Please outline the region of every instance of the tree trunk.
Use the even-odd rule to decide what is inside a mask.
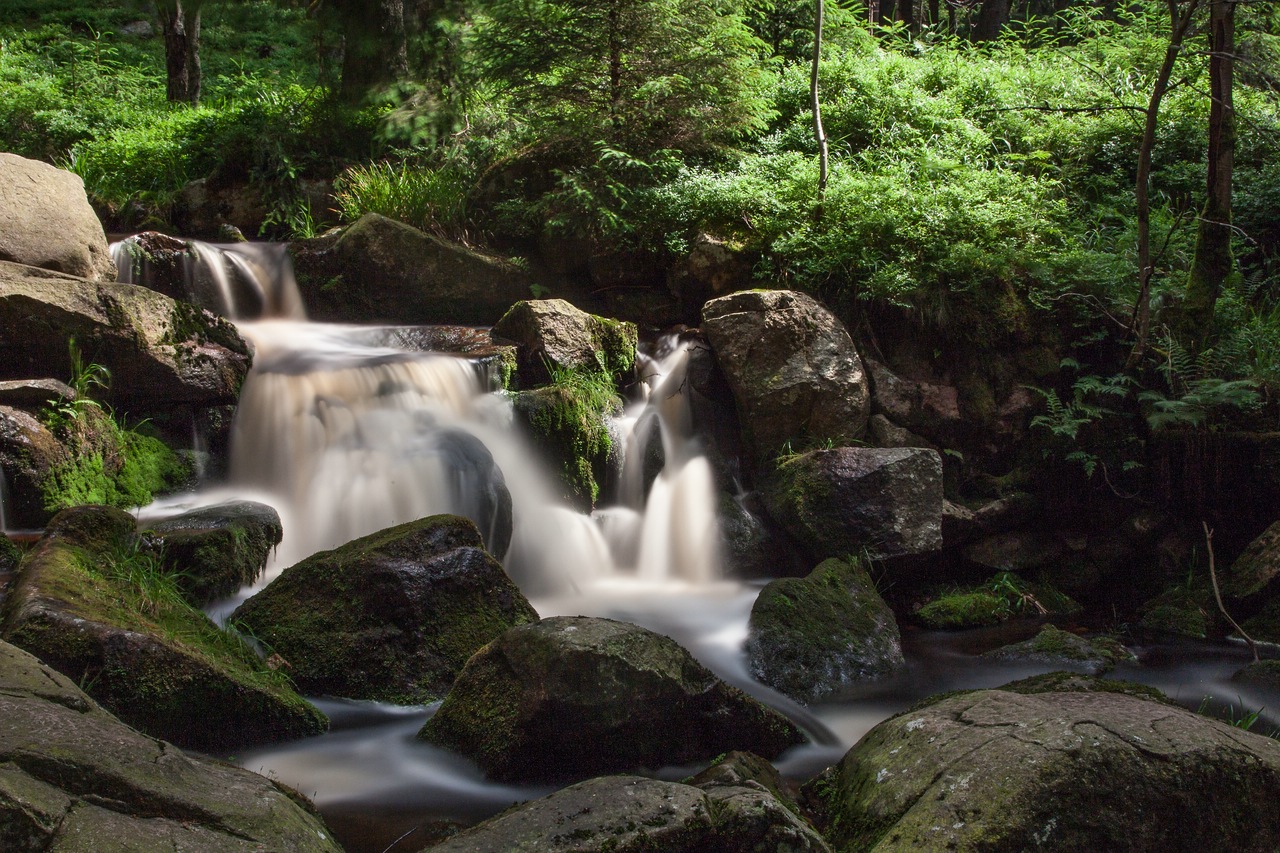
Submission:
[[[867,8],[868,14],[868,22],[873,25],[878,25],[881,21],[881,5],[880,0],[868,0]]]
[[[899,0],[898,5],[898,19],[902,21],[910,34],[916,35],[920,29],[916,19],[915,4],[915,0]]]
[[[983,0],[977,19],[972,28],[971,39],[976,42],[990,41],[996,39],[1008,21],[1010,12],[1010,0]]]
[[[169,1],[156,3],[165,45],[167,85],[166,89],[167,99],[171,102],[186,102],[197,106],[200,98],[202,77],[199,59],[200,2]]]
[[[1140,145],[1135,186],[1136,213],[1138,228],[1138,251],[1139,292],[1131,325],[1136,335],[1136,341],[1126,366],[1132,369],[1145,353],[1148,343],[1150,324],[1150,285],[1154,273],[1150,234],[1150,173],[1160,105],[1168,89],[1171,76],[1186,33],[1200,0],[1190,0],[1184,14],[1179,15],[1178,0],[1167,0],[1171,26],[1171,34],[1162,64],[1157,75],[1145,114],[1143,138]]]
[[[1235,274],[1235,265],[1231,246],[1232,186],[1235,139],[1235,118],[1232,95],[1234,63],[1234,26],[1235,0],[1213,0],[1209,6],[1210,74],[1211,99],[1209,121],[1207,201],[1198,223],[1197,238],[1186,294],[1183,332],[1193,349],[1199,350],[1211,335],[1216,301],[1223,287]]]
[[[357,0],[342,0],[336,7],[344,35],[344,48],[340,92],[346,100],[357,100],[365,95],[372,87],[404,78],[408,73],[408,60],[403,0],[377,0],[373,3],[364,3]]]
[[[818,217],[822,216],[822,209],[828,177],[828,166],[829,156],[828,143],[822,122],[819,94],[819,73],[822,43],[824,11],[824,0],[815,0],[814,40],[811,73],[811,104],[815,137],[819,147],[819,178],[817,191],[818,205]]]

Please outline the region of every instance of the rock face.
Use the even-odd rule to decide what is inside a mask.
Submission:
[[[658,767],[704,760],[731,749],[748,750],[770,758],[803,739],[791,722],[715,677],[672,640],[634,625],[606,619],[559,617],[509,630],[470,659],[438,712],[421,730],[419,737],[472,758],[494,779],[534,781],[565,780],[642,767]]]
[[[283,532],[279,515],[269,506],[249,501],[236,501],[214,506],[201,508],[159,521],[146,528],[144,538],[150,547],[159,552],[166,567],[178,576],[178,584],[190,602],[198,607],[230,594],[258,579],[272,550],[281,542]]]
[[[198,850],[204,853],[245,853],[253,849],[286,853],[337,853],[341,850],[310,805],[262,776],[216,761],[186,754],[170,745],[134,731],[107,713],[68,679],[12,645],[0,642],[0,823],[0,848],[9,851],[131,851],[135,853],[171,853],[175,850]]]
[[[1224,591],[1229,597],[1245,603],[1254,604],[1276,594],[1270,586],[1280,574],[1280,520],[1269,527],[1245,549],[1232,565],[1224,583]]]
[[[289,663],[294,682],[305,692],[410,704],[423,703],[443,696],[472,653],[513,626],[537,621],[537,614],[500,566],[486,551],[474,523],[459,517],[441,515],[394,527],[349,543],[336,550],[318,553],[289,569],[235,612],[232,616]]]
[[[511,265],[426,234],[409,226],[370,212],[342,232],[336,239],[324,239],[294,246],[294,264],[309,314],[313,319],[331,321],[406,324],[493,324],[516,302],[529,294],[531,280],[524,272]]]
[[[779,464],[767,481],[761,494],[771,514],[818,559],[866,553],[873,559],[934,552],[942,546],[942,465],[940,456],[933,450],[905,448],[883,449],[848,447],[802,453]]]
[[[435,853],[595,853],[606,849],[615,853],[702,853],[708,851],[788,851],[795,853],[829,851],[827,844],[769,793],[757,786],[716,786],[703,790],[695,786],[631,776],[612,776],[588,780],[510,810],[429,849]]]
[[[518,367],[521,386],[527,388],[552,380],[551,370],[571,369],[619,376],[630,372],[635,362],[637,332],[635,324],[604,318],[582,311],[563,299],[519,301],[502,316],[494,327],[493,334],[517,344]]]
[[[751,672],[759,680],[800,701],[811,702],[834,694],[851,684],[889,674],[905,665],[899,630],[892,613],[875,588],[867,571],[858,564],[829,558],[804,579],[788,578],[772,581],[759,593],[750,617],[746,647]]]
[[[82,178],[42,162],[0,152],[0,260],[33,266],[94,280],[113,281],[117,273],[110,256],[102,225],[87,201]]]
[[[971,427],[967,426],[960,409],[958,391],[953,386],[908,380],[898,376],[876,361],[868,359],[866,363],[873,386],[872,407],[892,424],[910,431],[936,444],[952,447],[962,443]]]
[[[985,690],[945,698],[888,720],[872,730],[845,756],[825,786],[831,821],[828,836],[841,850],[896,851],[902,850],[1065,851],[1104,850],[1161,851],[1280,850],[1280,813],[1257,806],[1280,795],[1280,743],[1171,706],[1110,692],[1048,692],[1024,695],[1006,690]]]
[[[829,441],[841,444],[863,437],[867,424],[870,405],[869,387],[862,362],[844,325],[824,307],[804,294],[788,291],[747,291],[712,300],[703,307],[702,328],[731,387],[749,451],[758,460],[772,458],[789,441],[798,446]]]
[[[235,402],[251,361],[248,347],[231,324],[193,306],[140,287],[114,283],[96,283],[23,265],[0,262],[0,378],[24,378],[32,376],[70,376],[73,372],[66,341],[74,337],[86,363],[102,364],[112,373],[108,401],[137,415],[164,411],[178,404],[209,406]]]
[[[266,669],[251,650],[216,627],[203,613],[166,596],[152,566],[136,548],[132,515],[104,507],[82,507],[57,514],[23,563],[7,604],[3,637],[87,688],[92,697],[138,730],[196,750],[215,751],[321,733],[328,725],[323,715],[295,694],[283,676]]]

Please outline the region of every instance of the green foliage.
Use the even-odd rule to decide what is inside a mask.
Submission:
[[[1072,385],[1072,396],[1070,400],[1062,400],[1055,389],[1029,388],[1044,399],[1047,411],[1032,418],[1031,426],[1045,431],[1050,438],[1050,446],[1045,449],[1045,456],[1061,453],[1066,462],[1080,464],[1087,478],[1092,478],[1101,466],[1106,467],[1102,455],[1089,447],[1083,440],[1082,431],[1100,424],[1106,419],[1113,419],[1121,415],[1121,411],[1108,405],[1121,404],[1134,391],[1135,381],[1124,373],[1105,378],[1093,375],[1079,376]],[[1123,461],[1122,467],[1129,470],[1139,465],[1136,455]],[[1064,365],[1079,369],[1078,363],[1070,361]]]
[[[342,220],[352,222],[368,212],[377,213],[442,237],[457,239],[465,235],[467,192],[470,188],[467,176],[461,169],[447,165],[439,168],[416,167],[407,163],[380,162],[349,167],[335,180],[335,198]]]

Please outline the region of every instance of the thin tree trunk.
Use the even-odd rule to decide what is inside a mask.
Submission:
[[[868,14],[868,22],[873,25],[881,23],[881,4],[880,0],[868,0],[867,8]]]
[[[822,123],[819,93],[819,72],[821,55],[824,13],[824,0],[815,0],[814,40],[811,73],[811,101],[815,138],[819,147],[819,178],[817,191],[818,203],[818,217],[822,216],[822,209],[828,177],[829,152],[827,139]]]
[[[919,32],[919,26],[916,18],[915,7],[915,0],[898,0],[898,18],[906,27],[909,33],[914,36]]]
[[[368,3],[344,0],[336,6],[345,33],[341,85],[340,91],[346,100],[356,100],[364,96],[371,87],[406,77],[408,72],[408,60],[403,0],[378,0]]]
[[[1186,294],[1183,332],[1194,349],[1199,349],[1210,335],[1216,302],[1224,285],[1236,272],[1231,248],[1232,188],[1235,139],[1235,119],[1232,94],[1234,63],[1234,26],[1235,0],[1212,0],[1210,7],[1210,81],[1211,99],[1209,121],[1207,201],[1198,223],[1197,238]]]
[[[996,39],[1008,21],[1010,10],[1010,0],[983,0],[976,23],[973,25],[971,37],[973,41],[978,42],[990,41]]]
[[[200,11],[198,2],[185,4],[180,0],[156,3],[164,39],[166,59],[166,97],[171,102],[186,102],[196,105],[199,101],[201,85],[201,73],[199,63],[198,44],[200,29],[199,17]]]
[[[1150,233],[1150,176],[1159,110],[1162,100],[1168,89],[1170,79],[1186,33],[1200,0],[1189,0],[1185,14],[1179,15],[1178,0],[1167,0],[1171,26],[1171,33],[1163,61],[1156,78],[1145,114],[1144,129],[1139,151],[1135,189],[1138,241],[1137,247],[1139,280],[1139,293],[1136,301],[1132,323],[1137,339],[1125,366],[1131,368],[1137,365],[1147,349],[1150,327],[1150,285],[1154,273]]]

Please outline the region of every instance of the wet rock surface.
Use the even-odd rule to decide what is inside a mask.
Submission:
[[[493,779],[532,781],[567,780],[640,767],[655,768],[707,759],[731,749],[749,750],[771,759],[803,737],[788,720],[715,677],[671,639],[631,624],[596,618],[556,617],[508,631],[470,659],[440,709],[421,730],[419,737],[472,758]]]
[[[261,574],[272,551],[281,542],[283,531],[279,516],[273,508],[253,501],[235,501],[190,511],[158,521],[145,529],[144,538],[149,548],[161,553],[164,564],[178,579],[179,586],[190,601],[197,606],[231,595],[241,587],[255,582]]]
[[[264,590],[242,605],[232,616],[288,663],[291,677],[304,692],[417,705],[443,696],[472,654],[511,627],[538,620],[536,612],[496,561],[485,551],[478,529],[467,519],[442,514],[384,530],[335,549],[319,553],[286,570]]]
[[[287,853],[337,853],[340,849],[308,801],[261,776],[217,761],[189,755],[169,744],[138,733],[114,718],[65,677],[16,647],[0,641],[0,848],[9,851],[129,851],[133,853],[171,853],[175,850],[197,850],[203,853],[240,853],[265,849]]]
[[[1063,684],[1029,695],[1005,689],[976,691],[940,699],[897,716],[872,729],[818,786],[829,809],[829,837],[838,849],[884,851],[912,850],[1059,851],[1104,850],[1169,851],[1274,850],[1280,842],[1280,815],[1257,806],[1280,794],[1280,743],[1168,705],[1114,692],[1061,692]]]

